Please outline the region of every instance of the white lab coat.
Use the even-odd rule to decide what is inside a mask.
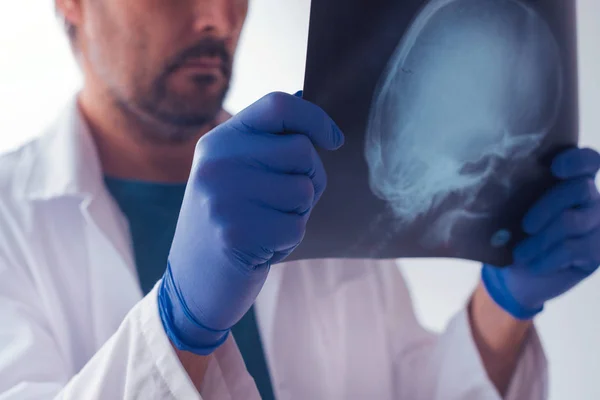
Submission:
[[[43,136],[0,158],[0,400],[51,399],[254,399],[259,397],[232,337],[212,356],[202,391],[198,394],[180,364],[164,332],[157,312],[156,289],[143,298],[137,280],[126,221],[104,187],[101,170],[92,140],[73,100],[58,121]],[[287,263],[274,267],[256,303],[257,317],[278,399],[351,399],[406,400],[500,399],[484,370],[471,336],[466,311],[457,314],[441,336],[423,330],[413,313],[411,298],[395,262],[329,260]],[[526,345],[507,398],[533,400],[547,398],[547,365],[537,334],[533,332]]]

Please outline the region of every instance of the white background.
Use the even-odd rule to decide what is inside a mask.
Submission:
[[[0,151],[8,150],[38,134],[52,119],[66,100],[80,84],[80,78],[59,25],[53,15],[52,0],[0,0]],[[294,92],[302,87],[310,0],[251,0],[250,12],[238,54],[234,84],[227,102],[228,108],[234,113],[271,90]],[[591,400],[600,398],[600,273],[567,295],[549,304],[546,311],[538,320],[538,326],[547,351],[551,369],[551,400]],[[436,330],[442,329],[448,320],[464,303],[478,278],[478,264],[447,260],[410,260],[404,262],[404,268],[413,291],[418,312],[424,325]],[[579,0],[581,131],[583,145],[600,148],[600,16],[600,0]]]

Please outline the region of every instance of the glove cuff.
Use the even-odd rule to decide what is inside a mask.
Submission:
[[[207,356],[211,354],[227,340],[230,330],[213,330],[204,326],[195,320],[178,291],[172,276],[170,264],[168,264],[158,291],[158,305],[160,317],[164,328],[167,335],[176,348],[182,351],[187,351],[202,356]]]
[[[534,309],[529,309],[521,305],[511,294],[504,280],[503,271],[499,268],[487,265],[484,265],[481,271],[481,278],[485,288],[492,299],[504,310],[516,319],[523,320],[530,320],[545,309],[543,305]]]

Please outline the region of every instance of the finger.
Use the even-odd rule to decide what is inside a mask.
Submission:
[[[552,163],[551,168],[553,175],[560,179],[567,179],[583,177],[594,177],[600,168],[600,154],[595,150],[588,148],[581,149],[577,148],[567,150],[556,156]]]
[[[285,252],[298,246],[304,238],[306,227],[307,217],[294,214],[283,213],[259,206],[241,208],[233,201],[223,201],[213,207],[218,208],[223,208],[227,210],[225,218],[218,217],[220,229],[218,233],[223,247],[231,250],[231,256],[242,265],[261,266],[270,263],[273,257],[280,252]],[[219,212],[213,211],[213,215]]]
[[[528,235],[533,235],[539,232],[545,227],[562,212],[570,208],[580,206],[585,206],[599,199],[600,195],[595,183],[592,179],[576,179],[566,181],[559,184],[544,195],[529,211],[526,215],[523,221],[523,229]]]
[[[235,121],[254,131],[276,134],[289,133],[298,133],[307,136],[315,145],[328,150],[335,150],[342,146],[344,141],[344,135],[331,118],[318,106],[299,97],[280,92],[276,92],[265,96],[241,112],[235,117]]]
[[[527,263],[543,254],[566,239],[585,235],[600,227],[600,202],[595,202],[588,206],[581,208],[566,210],[558,217],[553,220],[550,225],[537,234],[525,240],[514,249],[514,259],[516,263]]]
[[[294,175],[270,174],[269,178],[263,181],[266,185],[265,190],[260,192],[256,191],[255,201],[262,205],[284,213],[293,213],[301,216],[307,214],[311,209],[315,201],[315,189],[312,181],[309,177],[302,175]]]
[[[286,213],[292,213],[303,215],[310,211],[315,201],[315,190],[313,182],[310,178],[304,175],[293,175],[276,173],[259,169],[250,169],[242,166],[223,173],[220,178],[224,187],[222,196],[228,196],[232,198],[244,198],[263,207]]]
[[[272,243],[272,248],[275,253],[288,251],[289,249],[297,247],[301,242],[305,236],[307,217],[290,214],[285,214],[281,213],[276,216],[273,216],[273,229],[268,231],[267,238],[266,236],[267,243]]]
[[[225,156],[213,157],[207,157],[197,156],[194,169],[195,181],[204,186],[207,193],[220,192],[233,190],[238,194],[243,187],[243,193],[247,193],[279,190],[275,185],[271,186],[265,176],[250,175],[252,170],[273,175],[303,175],[311,179],[314,189],[313,206],[319,200],[327,185],[327,178],[323,164],[311,141],[306,136],[299,134],[288,135],[260,135],[244,140],[232,140]],[[223,147],[221,142],[214,141],[218,146],[205,142],[203,147],[196,154],[215,154]],[[246,186],[266,180],[268,182],[263,184],[264,188],[250,188]],[[247,136],[243,132],[237,134]],[[231,149],[234,145],[238,149]],[[217,151],[210,151],[217,147]]]
[[[288,249],[276,252],[274,254],[270,261],[270,265],[274,265],[283,261],[299,246],[297,245],[294,246]]]
[[[591,233],[581,237],[565,240],[529,265],[532,272],[544,274],[564,270],[568,268],[576,268],[588,272],[596,269],[600,261],[600,248],[597,243],[600,243],[600,228]]]
[[[314,188],[314,198],[313,205],[319,200],[327,185],[327,176],[321,159],[312,143],[306,136],[299,134],[288,134],[290,135],[268,137],[269,143],[266,143],[261,149],[254,152],[250,156],[254,164],[264,169],[283,174],[302,174],[307,176],[312,180]]]
[[[258,249],[264,249],[270,253],[270,259],[276,253],[283,252],[296,247],[300,244],[304,237],[306,228],[307,217],[294,214],[284,213],[279,212],[257,206],[254,209],[255,217],[241,221],[233,228],[233,233],[244,237],[244,242],[248,244],[248,249],[243,253],[250,253]]]

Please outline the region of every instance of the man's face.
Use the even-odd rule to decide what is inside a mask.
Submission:
[[[231,79],[233,57],[248,9],[248,0],[81,0],[81,17],[77,29],[77,44],[81,53],[86,85],[96,85],[109,94],[120,108],[146,122],[156,121],[166,125],[181,128],[192,128],[201,126],[212,120],[220,110]]]

